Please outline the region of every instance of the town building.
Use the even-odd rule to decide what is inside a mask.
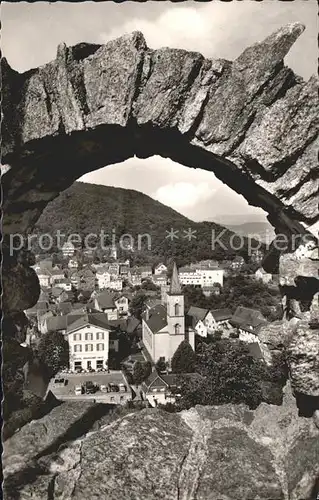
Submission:
[[[65,290],[66,291],[71,291],[72,287],[72,285],[71,280],[70,280],[66,278],[62,278],[64,279],[59,279],[55,280],[55,286],[56,286]]]
[[[114,263],[109,264],[108,270],[111,276],[111,279],[118,278],[119,274],[119,267],[120,267],[118,263],[114,262]]]
[[[178,386],[177,382],[177,378],[175,374],[159,375],[155,369],[146,380],[142,383],[141,388],[141,393],[142,399],[148,401],[151,407],[155,407],[159,404],[175,403],[176,399],[176,394]]]
[[[263,325],[267,324],[267,321],[260,311],[254,309],[238,306],[235,312],[232,316],[229,321],[230,325],[238,329],[239,335],[239,340],[247,342],[254,342],[258,341],[257,333],[259,328]]]
[[[160,263],[156,265],[154,269],[154,273],[155,275],[159,275],[163,273],[167,273],[168,270],[166,265],[164,263]]]
[[[242,269],[245,264],[245,261],[243,257],[241,256],[236,256],[235,259],[232,260],[230,264],[230,268],[234,271],[238,271]]]
[[[75,259],[70,259],[68,263],[68,268],[71,269],[78,269],[79,265],[78,261]]]
[[[142,284],[142,280],[141,273],[137,272],[139,271],[132,272],[134,271],[130,271],[129,276],[129,280],[133,287],[134,286],[139,286]]]
[[[127,316],[129,312],[129,304],[130,300],[128,296],[122,294],[114,298],[114,303],[118,311],[119,316]]]
[[[114,297],[113,294],[108,291],[103,291],[105,292],[98,293],[93,300],[93,305],[95,310],[102,312],[107,316],[108,320],[117,320],[118,318],[118,311],[114,301]]]
[[[220,329],[227,329],[231,328],[230,322],[229,322],[232,316],[232,313],[230,309],[226,308],[221,308],[223,309],[218,309],[210,310],[210,312],[214,322],[211,328],[212,333],[213,332]]]
[[[179,274],[180,282],[184,285],[188,285],[196,287],[211,287],[217,284],[219,284],[222,288],[223,284],[223,279],[224,273],[223,269],[206,267],[203,266],[197,267],[186,266],[180,269]]]
[[[114,259],[115,260],[117,260],[117,249],[116,245],[112,245],[110,248],[110,257]]]
[[[98,267],[96,271],[96,279],[98,287],[101,290],[107,289],[110,287],[111,275],[109,271],[109,267],[108,266],[104,266],[102,267]]]
[[[207,337],[208,334],[213,332],[215,326],[215,322],[210,310],[193,306],[191,306],[187,314],[191,324],[197,334],[203,337]]]
[[[64,258],[67,257],[73,256],[75,251],[75,247],[71,241],[68,241],[64,243],[61,249],[62,253]]]
[[[141,266],[134,268],[133,269],[133,270],[138,272],[141,276],[141,280],[146,279],[152,276],[152,267],[147,265],[143,266]]]
[[[184,296],[182,292],[177,270],[175,262],[171,280],[170,289],[167,295],[167,300],[166,305],[159,304],[150,309],[147,309],[142,322],[142,335],[143,343],[153,361],[156,362],[161,358],[166,362],[170,362],[176,350],[182,341],[187,340],[194,350],[195,345],[194,340],[195,334],[193,328],[188,326],[185,321],[184,300]]]
[[[167,279],[167,274],[166,272],[162,272],[162,273],[155,274],[152,276],[152,280],[155,285],[160,287],[167,284],[168,278]]]
[[[68,339],[70,356],[69,362],[70,370],[75,371],[78,369],[96,369],[108,367],[109,349],[109,341],[110,327],[108,323],[108,319],[105,315],[100,313],[90,314],[88,313],[77,319],[68,326],[66,330],[66,338]]]
[[[112,279],[110,282],[109,288],[114,291],[122,291],[123,287],[123,283],[122,279]]]

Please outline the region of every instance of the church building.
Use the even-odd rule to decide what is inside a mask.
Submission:
[[[194,329],[187,325],[184,307],[184,297],[182,292],[177,270],[176,264],[174,263],[173,271],[169,290],[166,295],[166,303],[157,305],[145,312],[142,323],[142,327],[143,343],[155,363],[161,358],[166,362],[170,362],[176,350],[182,341],[187,340],[193,349],[195,348],[195,336]]]

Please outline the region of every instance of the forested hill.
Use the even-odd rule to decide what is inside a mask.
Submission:
[[[36,225],[35,229],[37,233],[49,233],[54,237],[58,229],[64,234],[78,233],[83,237],[90,233],[100,234],[101,229],[112,237],[115,231],[117,243],[121,235],[128,233],[134,238],[134,261],[144,261],[145,257],[156,258],[161,257],[167,259],[174,256],[179,266],[200,259],[214,258],[218,259],[229,258],[237,254],[244,255],[245,249],[235,252],[231,250],[230,240],[234,233],[220,225],[210,222],[204,222],[196,223],[167,206],[137,191],[100,185],[77,182],[63,192],[47,206]],[[151,250],[146,250],[145,245],[142,251],[137,251],[137,235],[149,234],[151,238]],[[212,230],[216,236],[221,235],[220,240],[227,248],[226,252],[218,242],[212,250]],[[179,238],[169,239],[167,232],[173,228]],[[194,232],[191,240],[185,236],[189,228]],[[235,239],[235,245],[239,245],[239,240]]]

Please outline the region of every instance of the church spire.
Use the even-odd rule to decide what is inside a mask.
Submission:
[[[178,275],[177,267],[175,261],[174,261],[172,274],[170,286],[170,294],[176,294],[180,295],[181,293],[181,287]]]

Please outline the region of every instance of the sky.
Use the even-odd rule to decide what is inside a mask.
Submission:
[[[277,0],[265,0],[261,3],[250,0],[223,2],[216,0],[204,4],[190,1],[184,3],[154,2],[137,3],[128,1],[118,4],[111,2],[93,2],[71,3],[63,2],[9,3],[3,2],[1,6],[1,17],[2,25],[1,42],[2,52],[12,67],[21,72],[43,64],[55,58],[57,45],[62,41],[69,45],[84,42],[105,43],[109,40],[135,30],[142,31],[149,47],[154,49],[167,46],[201,52],[206,57],[234,59],[248,46],[263,39],[277,29],[288,23],[298,21],[306,25],[306,30],[297,41],[286,58],[285,63],[306,80],[317,71],[317,44],[318,20],[316,0],[296,0],[292,2],[281,2]],[[83,176],[80,180],[84,181],[133,189],[143,192],[195,220],[212,220],[231,223],[242,222],[244,216],[249,220],[266,220],[262,210],[249,206],[244,199],[222,183],[210,172],[185,167],[163,158],[155,156],[144,160],[132,158],[121,164],[106,167]]]

